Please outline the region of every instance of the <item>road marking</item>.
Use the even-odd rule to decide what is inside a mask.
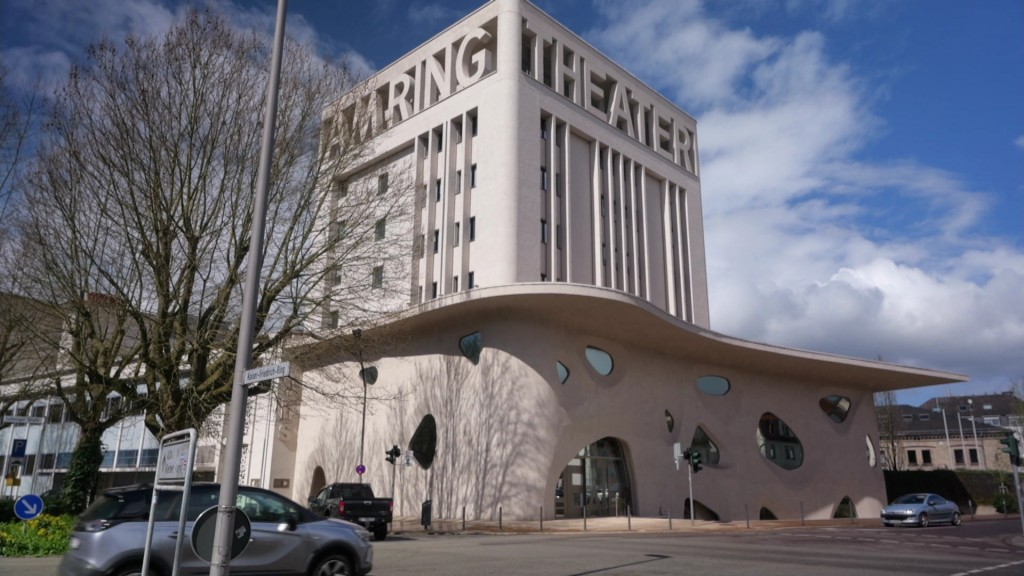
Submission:
[[[956,573],[950,576],[967,576],[973,574],[978,574],[990,571],[1003,569],[1004,568],[1008,568],[1020,565],[1024,565],[1024,559],[1019,561],[1013,562],[981,568],[964,572]]]

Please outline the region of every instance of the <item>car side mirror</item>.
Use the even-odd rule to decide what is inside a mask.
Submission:
[[[293,516],[289,515],[284,522],[278,525],[277,530],[280,532],[294,532],[297,528],[297,519]]]

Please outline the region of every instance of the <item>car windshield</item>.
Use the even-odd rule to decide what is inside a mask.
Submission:
[[[894,502],[894,504],[920,504],[925,502],[926,495],[920,494],[910,494],[912,495],[907,495],[897,498]]]

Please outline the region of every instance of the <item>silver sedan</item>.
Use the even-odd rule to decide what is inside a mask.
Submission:
[[[926,493],[918,493],[901,496],[892,503],[881,511],[881,518],[885,526],[904,525],[914,525],[925,527],[935,523],[948,523],[954,526],[960,525],[962,520],[959,508],[955,502],[949,501],[938,495]]]

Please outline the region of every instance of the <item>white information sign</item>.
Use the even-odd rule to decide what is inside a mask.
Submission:
[[[187,439],[184,441],[164,444],[160,451],[160,459],[157,466],[156,477],[156,483],[160,484],[164,482],[182,482],[190,475],[189,462],[191,444]]]

